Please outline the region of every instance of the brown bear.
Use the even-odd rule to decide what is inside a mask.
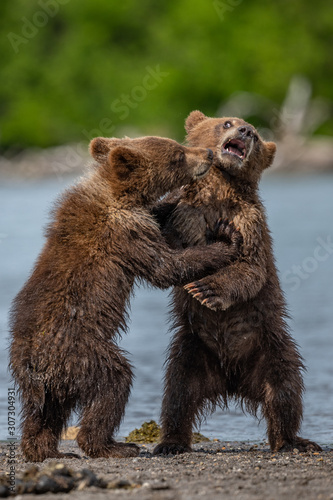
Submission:
[[[205,244],[207,231],[206,226],[213,227],[220,218],[226,217],[239,227],[243,238],[242,252],[238,259],[214,274],[174,290],[173,297],[174,337],[169,351],[161,416],[162,427],[161,442],[154,450],[155,454],[175,454],[191,450],[192,427],[208,409],[213,410],[217,404],[226,408],[229,400],[236,399],[249,411],[255,415],[260,408],[267,423],[269,443],[272,451],[294,448],[301,450],[320,450],[319,445],[297,436],[302,418],[302,400],[303,384],[301,372],[304,367],[296,346],[288,331],[285,301],[281,290],[273,257],[271,237],[267,225],[265,211],[258,193],[258,184],[263,170],[271,165],[276,149],[275,143],[263,141],[253,126],[238,118],[209,118],[198,111],[193,111],[186,120],[187,143],[192,146],[212,148],[216,159],[208,177],[194,185],[186,186],[168,197],[153,211],[164,228],[163,233],[172,247],[187,248]]]
[[[58,442],[72,411],[77,409],[81,414],[81,426],[77,439],[79,446],[90,457],[118,457],[137,456],[138,446],[115,442],[113,436],[121,421],[129,394],[132,380],[131,366],[116,342],[117,335],[126,329],[126,310],[135,278],[143,279],[160,288],[184,284],[213,272],[237,256],[241,239],[240,235],[232,225],[221,224],[217,231],[223,241],[212,245],[179,251],[169,248],[148,208],[168,191],[205,176],[212,163],[213,153],[205,148],[188,148],[168,139],[153,137],[135,139],[94,139],[90,145],[91,154],[97,162],[90,174],[64,193],[55,206],[52,219],[46,231],[47,241],[29,279],[14,301],[11,313],[11,328],[10,367],[22,399],[22,449],[27,460],[36,461],[64,456],[58,450]]]

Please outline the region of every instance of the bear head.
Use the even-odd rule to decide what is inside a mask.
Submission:
[[[263,170],[271,165],[273,161],[276,149],[275,143],[264,141],[253,126],[241,119],[233,117],[229,118],[209,118],[199,111],[193,111],[188,117],[185,124],[185,128],[187,132],[187,143],[191,146],[199,146],[212,149],[215,158],[214,165],[231,176],[248,182],[252,181],[257,182],[259,179]]]
[[[213,154],[210,149],[199,147],[186,147],[170,139],[157,137],[127,138],[120,139],[99,137],[92,140],[90,144],[90,150],[92,157],[96,160],[99,173],[111,183],[112,191],[116,197],[126,197],[134,203],[149,204],[153,203],[166,193],[205,176],[208,172],[213,160]]]

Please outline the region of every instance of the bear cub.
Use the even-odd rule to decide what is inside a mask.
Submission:
[[[272,451],[297,448],[301,451],[321,449],[318,445],[298,436],[302,415],[303,363],[286,324],[287,312],[275,265],[270,234],[266,220],[265,210],[259,197],[258,186],[262,172],[272,163],[276,148],[275,143],[263,141],[253,126],[238,118],[209,118],[199,111],[193,111],[186,120],[187,142],[191,147],[204,147],[212,149],[216,160],[208,176],[194,185],[184,187],[164,200],[154,211],[164,229],[163,233],[172,247],[188,248],[206,244],[207,224],[211,229],[221,217],[232,220],[243,236],[242,250],[238,258],[215,273],[182,287],[176,288],[173,295],[174,337],[169,353],[165,381],[165,389],[161,415],[162,427],[161,443],[155,448],[155,454],[190,452],[192,427],[208,409],[213,409],[218,404],[225,408],[230,400],[235,399],[254,415],[260,409],[267,423],[268,440]]]
[[[160,288],[185,284],[196,279],[200,279],[236,258],[241,244],[241,237],[232,224],[221,223],[215,232],[221,242],[195,249],[173,250],[167,245],[156,222],[150,214],[150,206],[168,191],[204,177],[211,167],[213,155],[207,148],[185,147],[171,140],[157,137],[146,137],[138,139],[114,139],[98,138],[91,141],[90,150],[96,162],[91,172],[62,195],[56,204],[46,232],[47,240],[29,279],[14,301],[11,313],[11,328],[10,367],[22,400],[22,448],[27,461],[42,461],[47,458],[60,458],[65,455],[58,451],[59,439],[73,410],[80,411],[80,428],[77,441],[84,453],[91,457],[123,457],[136,456],[139,450],[135,444],[116,443],[113,436],[121,421],[132,383],[132,371],[124,352],[116,345],[117,335],[126,330],[126,311],[134,279],[143,279]]]

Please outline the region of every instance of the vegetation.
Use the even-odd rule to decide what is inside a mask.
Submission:
[[[125,439],[126,442],[143,443],[154,443],[159,440],[160,432],[160,426],[153,420],[143,423],[139,429],[135,429],[129,433],[129,434]],[[211,440],[198,432],[194,432],[192,436],[192,443],[208,442]]]
[[[251,92],[265,97],[268,107],[279,109],[293,75],[302,75],[311,81],[313,96],[332,100],[333,63],[332,54],[333,4],[324,0],[282,0],[275,2],[232,0],[169,0],[161,3],[153,0],[111,2],[107,0],[2,0],[0,4],[0,48],[2,75],[0,82],[0,150],[16,150],[32,146],[44,147],[75,141],[83,141],[97,135],[119,135],[124,133],[163,134],[182,140],[184,118],[193,109],[200,109],[210,115],[215,115],[223,102],[236,92]],[[271,108],[264,114],[250,113],[252,122],[268,127],[272,117]],[[333,111],[315,133],[333,134]]]
[[[129,434],[125,439],[126,442],[145,443],[153,443],[158,441],[160,434],[160,426],[153,420],[143,423],[139,429],[135,429],[129,433]]]

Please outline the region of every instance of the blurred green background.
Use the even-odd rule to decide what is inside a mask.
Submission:
[[[305,77],[312,86],[311,100],[320,98],[325,108],[325,115],[312,132],[327,135],[333,134],[332,100],[333,96],[333,3],[326,0],[281,0],[272,2],[235,0],[169,0],[162,2],[150,0],[122,0],[118,2],[107,0],[0,0],[0,60],[1,68],[0,91],[0,148],[2,152],[36,146],[44,147],[76,141],[85,141],[96,135],[119,135],[132,129],[143,134],[165,134],[181,141],[184,137],[183,120],[192,109],[199,109],[214,116],[235,92],[248,92],[260,97],[260,106],[249,109],[246,118],[257,126],[270,128],[284,100],[290,83],[295,75]]]

